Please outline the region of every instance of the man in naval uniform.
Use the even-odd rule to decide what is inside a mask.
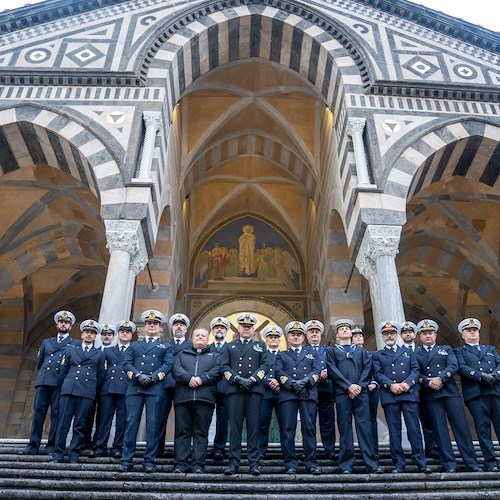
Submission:
[[[313,319],[305,323],[307,336],[307,346],[315,355],[321,363],[321,368],[320,377],[317,384],[318,398],[317,412],[321,439],[326,457],[334,460],[338,457],[335,451],[335,419],[334,390],[332,381],[328,376],[326,366],[326,358],[327,346],[321,344],[321,338],[324,331],[324,326],[321,321]]]
[[[461,455],[467,468],[475,473],[480,471],[474,449],[463,406],[454,376],[458,369],[457,357],[449,345],[436,345],[438,324],[430,319],[423,319],[416,326],[423,346],[417,347],[417,359],[420,370],[420,389],[421,413],[427,416],[435,437],[440,460],[444,472],[455,473],[457,465],[450,438],[447,420],[448,419],[452,429]]]
[[[79,342],[70,336],[70,331],[75,322],[75,316],[69,311],[63,310],[57,312],[54,316],[57,332],[56,336],[43,340],[37,356],[38,375],[35,381],[35,388],[34,411],[29,443],[20,453],[34,456],[39,450],[45,418],[49,407],[51,421],[48,439],[45,449],[45,453],[52,453],[55,449],[55,442],[59,410],[59,403],[60,389],[64,378],[61,372],[61,362],[69,346]]]
[[[216,402],[215,406],[216,422],[216,428],[213,445],[212,458],[219,463],[223,461],[228,434],[228,416],[226,394],[228,383],[225,377],[221,378],[216,387]],[[211,320],[210,327],[214,340],[210,347],[211,351],[221,355],[227,347],[225,339],[230,327],[230,322],[224,317],[216,317]]]
[[[169,318],[168,325],[170,331],[173,336],[169,342],[172,347],[172,350],[174,359],[181,352],[192,347],[192,343],[187,338],[187,331],[190,325],[190,321],[188,317],[181,313],[175,313]],[[158,437],[158,442],[156,456],[160,457],[164,455],[166,433],[168,418],[174,399],[175,388],[176,382],[173,376],[172,372],[168,372],[163,382],[165,392],[162,407],[160,421],[160,429]]]
[[[401,421],[401,414],[404,418],[412,451],[412,456],[416,463],[418,472],[430,473],[431,469],[427,465],[424,453],[419,422],[419,388],[418,384],[419,374],[418,364],[415,353],[411,353],[405,348],[397,346],[396,341],[400,327],[399,323],[392,321],[384,321],[378,327],[385,345],[384,349],[374,352],[372,357],[373,363],[374,376],[380,387],[380,397],[389,430],[390,450],[394,465],[393,473],[399,473],[404,472],[406,465],[404,453],[402,446]]]
[[[114,458],[121,458],[126,421],[126,405],[125,401],[128,385],[125,364],[125,351],[129,347],[132,337],[136,330],[136,325],[131,321],[121,321],[115,326],[118,333],[118,343],[114,346],[104,349],[104,356],[105,378],[100,391],[99,418],[99,426],[94,450],[90,453],[89,457],[102,457],[107,455],[107,448],[113,418],[116,414],[114,439],[110,454]]]
[[[87,424],[97,393],[97,387],[102,383],[104,374],[104,354],[102,350],[95,348],[94,343],[97,335],[101,330],[101,326],[95,320],[84,320],[80,326],[82,343],[70,346],[67,351],[63,360],[61,371],[64,378],[60,394],[60,416],[58,422],[56,441],[56,448],[52,454],[53,462],[63,462],[67,437],[73,417],[73,434],[68,452],[68,462],[77,463],[80,449],[83,445]]]
[[[475,318],[467,318],[458,323],[458,329],[464,341],[464,346],[454,350],[458,363],[458,372],[461,376],[464,401],[472,416],[485,462],[484,470],[488,472],[498,472],[500,468],[499,462],[496,458],[491,432],[492,423],[499,440],[500,438],[500,356],[493,346],[480,344],[480,334],[481,322]]]
[[[278,353],[275,368],[275,374],[281,385],[279,401],[283,425],[281,446],[284,458],[284,465],[287,474],[297,474],[298,460],[295,447],[295,436],[297,425],[298,412],[300,412],[301,429],[304,453],[303,463],[308,473],[317,475],[321,473],[316,457],[316,424],[317,402],[317,389],[316,384],[319,379],[322,368],[321,362],[313,352],[303,346],[306,334],[306,327],[301,321],[292,321],[286,325],[285,332],[288,342],[289,350]]]
[[[339,319],[333,324],[333,328],[337,335],[337,343],[327,351],[326,364],[329,376],[334,382],[334,391],[340,435],[339,454],[339,466],[341,474],[352,474],[354,465],[355,455],[353,429],[353,418],[355,423],[356,431],[362,458],[368,473],[382,474],[382,470],[378,465],[373,444],[368,386],[371,382],[372,368],[372,361],[368,352],[352,343],[352,329],[354,325],[350,319]]]
[[[260,475],[261,470],[258,464],[259,456],[259,422],[260,406],[264,390],[262,383],[269,368],[265,342],[252,339],[257,322],[257,318],[249,313],[242,313],[237,318],[239,338],[230,343],[222,354],[222,366],[223,374],[228,382],[227,397],[230,439],[229,456],[229,466],[224,470],[224,475],[232,475],[238,473],[241,457],[241,447],[243,423],[245,420],[247,431],[247,453],[251,475]]]
[[[121,463],[118,472],[130,472],[133,467],[133,459],[136,449],[136,439],[144,406],[146,410],[146,445],[143,461],[143,470],[148,473],[156,471],[154,461],[158,444],[161,413],[164,396],[163,380],[172,369],[173,357],[171,344],[160,339],[161,324],[164,320],[163,314],[156,310],[147,310],[140,316],[144,323],[144,339],[131,343],[125,352],[125,364],[129,381],[126,398],[126,410],[127,418]]]
[[[263,382],[265,390],[261,404],[260,417],[260,458],[264,457],[268,450],[269,432],[272,419],[273,408],[276,416],[281,437],[282,425],[281,410],[279,404],[279,398],[280,386],[279,382],[276,378],[274,371],[280,342],[283,335],[283,330],[278,325],[273,325],[265,328],[263,332],[263,336],[267,346],[269,363],[269,370]]]

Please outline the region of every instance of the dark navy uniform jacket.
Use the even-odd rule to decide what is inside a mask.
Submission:
[[[126,374],[125,361],[125,352],[120,351],[120,345],[115,346],[104,349],[104,357],[105,379],[100,390],[100,395],[113,394],[124,395],[126,394],[129,382]]]
[[[500,356],[493,346],[484,345],[480,345],[480,350],[467,344],[462,347],[454,350],[457,357],[458,365],[458,372],[461,377],[464,400],[468,401],[476,397],[486,395],[493,395],[500,396]],[[480,382],[482,374],[490,374],[495,376],[498,381],[494,387],[490,387]]]
[[[264,385],[261,383],[269,369],[269,362],[266,344],[260,341],[250,340],[248,344],[244,345],[239,339],[228,344],[221,356],[221,361],[223,368],[223,374],[225,378],[229,383],[225,394],[238,393],[242,391],[237,384],[231,383],[236,376],[240,376],[246,378],[254,377],[258,383],[253,385],[249,392],[264,393]]]
[[[364,349],[356,346],[348,355],[335,346],[331,346],[328,350],[326,357],[326,363],[329,377],[334,380],[334,395],[347,393],[351,384],[358,384],[363,388],[363,392],[367,392],[367,388],[372,379],[372,362],[370,354]]]
[[[225,394],[227,389],[228,383],[226,378],[222,377],[220,381],[217,383],[216,392],[219,393]],[[228,343],[225,342],[218,350],[215,346],[215,342],[210,345],[210,351],[214,353],[218,353],[221,357],[221,361],[222,359],[222,355],[227,348],[228,344]]]
[[[420,395],[422,401],[427,401],[447,397],[457,397],[459,394],[454,377],[458,367],[457,359],[451,347],[447,345],[434,345],[430,353],[423,347],[418,347],[416,351],[420,372],[419,382],[421,386]],[[442,379],[443,385],[440,390],[429,389],[429,378],[438,377]]]
[[[307,389],[309,394],[307,399],[317,401],[318,397],[318,392],[316,382],[318,381],[321,370],[321,361],[307,348],[303,347],[299,355],[291,348],[286,351],[279,352],[276,356],[276,363],[274,369],[276,378],[280,382],[281,388],[279,395],[280,402],[296,399],[300,399],[296,393],[291,390],[291,383],[294,381],[300,381],[306,377],[310,383]]]
[[[398,347],[395,353],[392,349],[385,348],[372,353],[374,377],[380,386],[380,399],[382,405],[404,401],[415,402],[419,402],[419,389],[418,380],[420,374],[416,354],[404,348]],[[394,394],[390,391],[390,385],[394,383],[398,383],[406,381],[410,387],[409,391],[398,395]]]
[[[168,343],[172,346],[172,350],[174,358],[181,352],[188,349],[192,348],[192,342],[185,340],[179,345],[175,343],[175,339],[171,339]],[[170,371],[164,380],[164,389],[174,389],[176,385],[176,382],[173,376],[173,372]]]
[[[76,345],[81,342],[68,336],[60,343],[57,342],[57,336],[48,339],[44,339],[39,350],[37,358],[37,364],[39,371],[35,382],[35,386],[45,385],[57,387],[62,385],[64,377],[61,371],[62,366],[61,363],[66,352],[71,345]]]
[[[68,395],[86,398],[94,400],[96,396],[97,388],[102,382],[104,377],[104,352],[92,346],[89,352],[84,351],[81,344],[73,345],[66,352],[62,367],[62,372],[65,377],[61,389],[60,396]]]
[[[168,342],[158,339],[153,342],[148,343],[144,340],[137,341],[131,343],[125,352],[125,363],[127,372],[127,376],[130,381],[127,391],[127,395],[144,394],[164,397],[164,386],[163,381],[168,373],[170,373],[173,365],[173,352],[172,345]],[[155,383],[146,388],[138,384],[136,377],[140,373],[153,376]]]
[[[316,351],[313,346],[309,343],[304,347],[311,351],[317,357],[320,362],[321,369],[320,371],[327,368],[326,363],[326,358],[329,347],[325,345],[320,344]],[[334,393],[334,384],[330,378],[325,379],[327,380],[318,380],[317,387],[318,392]]]
[[[269,369],[263,381],[264,390],[264,394],[263,399],[271,399],[275,398],[275,399],[279,397],[279,393],[276,393],[268,387],[268,383],[270,379],[278,379],[275,373],[276,361],[280,351],[278,351],[275,355],[268,350]]]

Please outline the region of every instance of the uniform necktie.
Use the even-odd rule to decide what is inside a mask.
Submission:
[[[85,348],[85,352],[88,353],[90,348],[88,347],[90,346],[86,346]]]
[[[121,351],[123,352],[126,348],[126,346],[122,345],[120,348]]]
[[[243,341],[244,345],[247,345],[248,343],[248,339],[244,339]]]
[[[318,351],[318,346],[313,346],[314,351],[318,352],[316,351]]]
[[[271,351],[273,355],[276,355],[277,351],[275,350],[273,350]]]
[[[221,344],[217,342],[216,345],[216,349],[219,350],[221,346]]]
[[[58,338],[58,343],[60,343],[64,340],[64,336],[60,335]]]
[[[180,339],[176,339],[175,342],[176,345],[180,345],[181,341],[180,343]]]
[[[300,353],[300,348],[296,348],[294,349],[297,355],[301,354]]]
[[[433,347],[428,346],[424,347],[426,348],[427,352],[431,352],[432,348]]]

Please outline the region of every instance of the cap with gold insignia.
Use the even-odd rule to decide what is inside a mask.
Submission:
[[[417,331],[419,332],[433,330],[437,332],[439,328],[438,324],[434,321],[430,319],[425,319],[418,322],[417,327]]]
[[[384,331],[392,331],[399,332],[400,326],[397,322],[393,321],[384,321],[379,324],[378,329],[379,333],[384,333]]]
[[[406,320],[400,325],[400,329],[399,331],[400,335],[403,331],[413,331],[415,334],[417,331],[417,325],[414,323],[408,320]]]
[[[285,333],[288,334],[294,332],[299,332],[303,334],[307,333],[306,332],[306,327],[304,323],[295,320],[288,323],[285,327]]]
[[[80,329],[83,333],[84,330],[90,330],[97,334],[101,332],[102,328],[100,324],[96,321],[90,319],[83,321],[80,325]]]
[[[160,312],[156,310],[147,310],[142,313],[141,316],[142,321],[158,321],[160,324],[164,322],[165,318],[163,314]]]
[[[284,336],[283,335],[283,331],[281,327],[277,325],[267,326],[263,331],[263,337],[266,338],[270,335],[276,335],[280,337]]]
[[[110,334],[115,335],[117,330],[115,326],[111,324],[107,323],[102,325],[101,334],[101,335],[106,334]]]
[[[179,313],[174,313],[169,319],[168,324],[170,329],[172,329],[173,325],[176,323],[183,323],[188,329],[190,325],[190,321],[189,319],[185,314]]]
[[[255,326],[257,323],[257,317],[250,313],[243,313],[238,316],[236,320],[239,325],[246,326]]]
[[[309,321],[305,323],[306,331],[310,330],[311,329],[319,329],[321,334],[322,333],[324,332],[324,325],[321,321],[313,319],[314,320],[309,320]]]
[[[53,318],[55,323],[56,323],[61,319],[68,321],[73,325],[75,324],[76,319],[74,315],[70,312],[66,310],[61,310],[56,313]]]
[[[336,333],[340,327],[347,327],[351,329],[354,327],[354,322],[348,319],[338,319],[340,320],[336,320],[333,324],[333,328]]]
[[[217,317],[213,319],[212,319],[210,323],[210,328],[211,330],[217,326],[222,326],[226,328],[226,330],[230,330],[230,322],[224,317]]]
[[[363,331],[360,327],[356,326],[351,329],[352,334],[360,334],[364,336],[364,332]]]
[[[117,331],[123,330],[126,331],[130,331],[133,333],[137,332],[136,331],[136,326],[134,322],[128,320],[124,320],[117,323],[116,328]]]
[[[465,328],[477,328],[479,331],[481,328],[481,323],[478,319],[474,318],[467,318],[463,320],[458,324],[458,330],[461,334]]]

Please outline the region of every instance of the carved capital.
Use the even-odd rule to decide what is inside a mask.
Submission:
[[[151,127],[155,129],[155,131],[161,130],[162,126],[161,114],[160,112],[152,111],[144,111],[143,114],[143,119],[146,126],[146,128]]]
[[[376,262],[379,257],[383,255],[388,255],[394,258],[400,250],[398,250],[402,228],[401,226],[380,225],[368,225],[365,232],[362,242],[360,246],[356,260],[356,265],[362,274],[368,279],[376,271]]]
[[[136,274],[145,267],[148,261],[148,256],[140,221],[134,220],[105,220],[107,247],[111,253],[116,250],[127,251],[131,257],[130,270]]]
[[[363,133],[366,123],[366,118],[349,118],[348,121],[346,128],[346,133],[351,136],[355,135],[357,133],[361,135]]]

